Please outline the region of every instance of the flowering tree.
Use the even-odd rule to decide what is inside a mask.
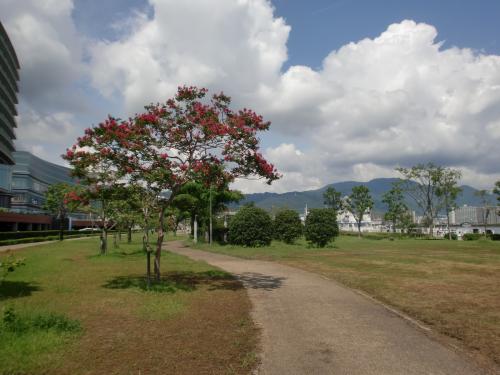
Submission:
[[[184,185],[190,181],[198,181],[208,186],[223,186],[239,177],[253,175],[263,178],[269,183],[279,178],[276,168],[264,159],[259,150],[258,132],[267,130],[271,124],[250,109],[234,111],[229,108],[231,98],[221,93],[206,99],[207,90],[185,86],[179,88],[175,97],[165,103],[147,106],[145,112],[125,121],[119,120],[111,117],[96,127],[87,129],[85,135],[63,156],[74,167],[74,173],[97,184],[124,182],[137,184],[143,187],[151,198],[145,205],[155,210],[158,220],[155,260],[155,275],[159,280],[161,251],[164,235],[164,223],[165,211],[171,204]]]
[[[74,212],[81,205],[86,203],[86,199],[82,196],[80,187],[70,185],[65,183],[58,183],[49,186],[45,195],[44,209],[48,211],[59,219],[59,240],[63,241],[64,225],[65,220],[67,217],[68,213]]]

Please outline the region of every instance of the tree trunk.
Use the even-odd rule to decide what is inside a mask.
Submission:
[[[357,222],[358,232],[358,236],[360,239],[361,235],[361,231],[360,229],[361,225],[361,221],[359,221]]]
[[[113,248],[115,248],[115,249],[119,247],[117,239],[117,234],[115,231],[113,234]]]
[[[59,240],[62,241],[63,241],[64,233],[64,218],[61,214],[59,222],[60,227],[59,230]]]
[[[150,287],[151,283],[151,252],[149,251],[147,251],[147,284],[148,288]]]
[[[396,220],[394,220],[393,223],[393,233],[396,233]]]
[[[448,233],[448,239],[451,240],[451,236],[450,223],[450,218],[448,206],[446,210],[447,215],[447,219]]]
[[[107,230],[104,225],[101,231],[100,242],[100,251],[101,255],[103,255],[107,254]]]
[[[194,240],[195,234],[194,235],[195,228],[195,224],[194,226],[195,220],[195,216],[196,215],[192,214],[190,220],[191,235],[191,239],[192,237]]]
[[[143,250],[144,252],[148,252],[149,234],[147,227],[146,227],[143,234]]]
[[[148,252],[149,250],[149,240],[148,223],[149,211],[147,207],[145,206],[142,211],[143,213],[144,222],[143,235],[143,251]]]
[[[179,221],[176,219],[175,218],[173,230],[173,234],[176,238],[177,236],[177,232],[179,224]]]
[[[132,241],[132,226],[129,226],[127,229],[127,243],[129,243],[129,245]]]
[[[160,271],[160,262],[162,247],[164,236],[164,219],[165,207],[166,206],[162,205],[159,215],[159,225],[158,230],[157,245],[155,257],[154,269],[155,273],[155,277],[157,281],[160,281],[161,274]]]
[[[117,228],[118,232],[118,241],[120,242],[122,241],[122,237],[121,226],[120,226]]]

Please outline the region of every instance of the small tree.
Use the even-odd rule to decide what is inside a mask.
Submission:
[[[446,214],[447,218],[448,234],[448,239],[451,240],[452,236],[450,229],[450,212],[456,208],[456,200],[462,189],[458,186],[458,182],[461,177],[461,171],[449,168],[442,169],[442,171],[436,192],[436,195],[442,199]]]
[[[416,224],[414,223],[413,216],[409,211],[407,211],[401,216],[399,225],[402,231],[406,233],[407,234],[411,234],[412,230],[413,232],[416,227]]]
[[[24,258],[16,258],[12,255],[10,255],[0,259],[0,285],[1,285],[6,276],[17,268],[24,265]]]
[[[148,216],[153,212],[158,216],[157,235],[154,268],[156,279],[160,280],[160,262],[164,237],[165,212],[185,184],[192,181],[199,181],[208,187],[224,185],[239,177],[254,176],[264,178],[269,184],[280,177],[274,166],[266,161],[258,149],[260,141],[257,133],[268,130],[271,124],[250,109],[230,110],[230,98],[222,93],[213,95],[211,99],[205,98],[208,90],[185,86],[178,88],[177,94],[163,104],[152,104],[146,107],[146,111],[125,122],[111,117],[98,126],[86,130],[84,136],[66,153],[65,158],[73,166],[75,174],[87,178],[98,174],[96,181],[117,183],[124,181],[137,184],[145,189],[148,199],[144,206],[148,208]]]
[[[173,206],[182,211],[188,211],[191,223],[191,232],[194,236],[194,222],[196,217],[197,222],[202,224],[206,229],[209,225],[210,205],[211,203],[212,215],[222,212],[227,208],[227,204],[232,203],[236,203],[243,199],[243,194],[236,190],[230,190],[227,184],[210,188],[199,182],[191,181],[184,185],[180,190],[178,194],[173,201]]]
[[[81,190],[76,186],[72,186],[65,183],[58,183],[49,186],[45,195],[44,209],[56,216],[59,221],[59,240],[62,241],[64,234],[64,227],[65,221],[69,213],[73,212],[85,201],[81,194]]]
[[[231,220],[229,224],[228,242],[232,244],[253,247],[269,246],[273,238],[272,226],[272,221],[268,213],[262,209],[252,205],[248,205],[241,208]]]
[[[274,222],[274,232],[275,238],[289,244],[291,244],[302,235],[303,230],[303,226],[299,214],[294,210],[287,209],[277,212]]]
[[[359,185],[352,188],[352,193],[348,198],[346,202],[346,208],[354,217],[356,221],[358,229],[358,236],[361,236],[361,223],[365,214],[369,213],[374,203],[370,194],[369,188],[363,185]]]
[[[121,229],[125,229],[127,232],[127,242],[132,243],[132,233],[133,227],[137,224],[142,224],[143,216],[141,211],[142,209],[142,199],[143,189],[134,185],[121,187],[121,191],[117,192],[113,198],[109,203],[109,216],[110,220],[118,231],[120,237]],[[116,233],[115,235],[115,242],[116,240]]]
[[[500,181],[497,181],[493,190],[493,193],[497,195],[497,205],[499,205],[500,207]],[[499,211],[498,209],[497,214],[500,215],[500,210]]]
[[[405,215],[408,210],[408,208],[405,202],[403,191],[399,183],[394,183],[391,189],[383,195],[382,200],[387,206],[387,211],[384,216],[384,219],[392,222],[393,232],[395,232],[397,226],[402,220],[403,215]]]
[[[396,168],[396,170],[402,174],[404,178],[403,184],[403,188],[415,202],[421,210],[422,210],[430,229],[431,237],[433,234],[433,221],[437,214],[441,208],[441,201],[438,196],[437,193],[443,170],[443,167],[431,163],[426,164],[419,164],[410,168]]]
[[[335,210],[331,209],[311,209],[306,218],[304,232],[306,240],[311,244],[321,248],[326,246],[329,242],[333,241],[335,237],[339,235],[339,230],[337,220],[337,214]]]
[[[324,204],[328,207],[333,209],[338,213],[342,212],[344,209],[344,202],[342,199],[341,192],[338,192],[335,188],[331,187],[328,187],[324,193],[323,196],[324,200]]]
[[[490,212],[490,209],[487,207],[491,204],[489,200],[489,195],[487,190],[480,190],[474,193],[480,199],[482,207],[481,216],[484,228],[484,235],[486,238],[487,234],[487,223]]]

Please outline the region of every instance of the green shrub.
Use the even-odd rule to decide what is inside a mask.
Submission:
[[[458,237],[456,233],[451,233],[450,236],[447,234],[446,233],[444,237],[445,239],[458,240]]]
[[[13,332],[17,334],[22,334],[31,331],[46,331],[51,330],[59,332],[77,332],[81,330],[80,324],[78,321],[69,319],[63,315],[52,313],[42,313],[31,315],[18,315],[12,307],[4,309],[3,320],[0,326],[0,331],[4,331]]]
[[[302,235],[303,230],[303,226],[298,213],[294,210],[287,209],[279,212],[277,214],[274,221],[274,237],[277,239],[289,244],[291,244]]]
[[[228,228],[224,226],[224,219],[218,218],[213,220],[213,231],[212,229],[213,240],[218,242],[221,243],[225,243],[224,239],[227,238]]]
[[[500,234],[491,234],[490,236],[491,240],[496,241],[500,241]]]
[[[237,213],[230,221],[228,235],[228,242],[232,244],[253,247],[266,246],[270,245],[272,238],[272,221],[267,212],[260,208],[249,205],[241,208]]]
[[[305,229],[304,231],[306,240],[311,244],[320,247],[326,246],[329,242],[333,241],[335,237],[339,235],[339,230],[335,211],[331,209],[311,209],[305,221]]]
[[[462,239],[466,241],[479,240],[483,235],[479,233],[465,233],[464,235],[463,233]]]

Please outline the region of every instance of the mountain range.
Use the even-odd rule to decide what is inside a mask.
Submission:
[[[315,190],[297,191],[282,193],[257,193],[244,195],[246,196],[237,206],[243,205],[247,203],[254,202],[256,206],[269,210],[281,208],[289,208],[303,213],[306,204],[308,208],[319,208],[324,207],[323,193],[330,186],[341,192],[343,196],[350,194],[353,186],[364,185],[368,187],[374,202],[374,212],[386,212],[386,206],[382,201],[382,197],[384,193],[391,189],[393,183],[401,180],[394,178],[378,178],[367,182],[346,181],[330,184]],[[474,194],[479,190],[463,184],[462,191],[457,200],[457,204],[460,206],[466,205],[471,206],[481,206],[481,200]],[[408,195],[406,200],[409,207],[418,213],[420,211],[416,205]],[[489,200],[493,205],[496,201],[495,197],[490,196]]]

